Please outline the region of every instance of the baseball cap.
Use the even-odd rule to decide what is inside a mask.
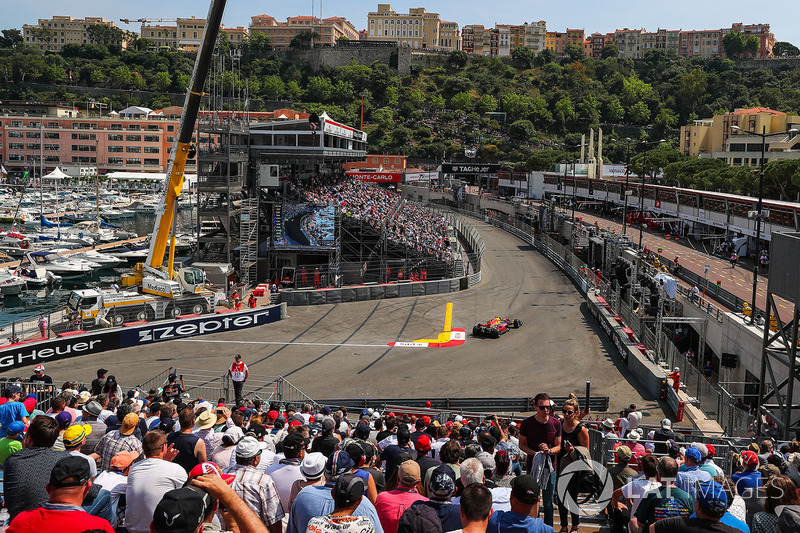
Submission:
[[[326,418],[322,423],[322,427],[323,431],[329,431],[333,430],[335,426],[335,421],[331,418]]]
[[[258,440],[262,440],[266,434],[266,430],[263,426],[259,424],[255,424],[250,426],[247,430],[247,436],[254,436]]]
[[[124,418],[121,426],[119,430],[121,435],[131,435],[135,430],[138,424],[139,420],[139,416],[134,413],[128,413]]]
[[[159,421],[158,429],[166,434],[168,434],[172,432],[174,428],[175,424],[175,420],[171,418],[161,418]]]
[[[258,440],[254,437],[250,436],[245,436],[237,444],[235,452],[237,458],[251,458],[261,453],[267,447],[267,443]]]
[[[691,446],[697,448],[701,455],[701,458],[705,459],[708,455],[708,448],[702,443],[697,442],[693,442]]]
[[[416,451],[422,453],[428,453],[431,449],[431,439],[429,435],[425,434],[419,436],[415,445]]]
[[[470,437],[472,433],[468,426],[463,426],[459,431],[459,435],[462,437]]]
[[[99,416],[102,410],[101,406],[98,402],[94,401],[88,401],[83,407],[83,411],[93,416]]]
[[[496,469],[496,463],[492,455],[486,451],[482,451],[474,457],[479,460],[483,466],[483,470],[492,470],[492,471]]]
[[[267,420],[273,422],[277,419],[279,415],[278,411],[274,410],[270,410],[267,414]]]
[[[398,484],[401,484],[407,487],[412,487],[421,481],[421,472],[419,464],[413,460],[407,460],[400,464],[398,468]]]
[[[411,505],[401,516],[398,522],[397,533],[442,533],[442,526],[441,521],[433,507],[426,505]]]
[[[355,437],[364,440],[368,439],[371,431],[370,427],[368,423],[359,423],[356,427],[354,433]]]
[[[222,438],[223,443],[229,445],[233,445],[237,444],[244,436],[243,430],[239,426],[234,426],[229,428],[223,433]]]
[[[131,465],[134,460],[140,455],[129,451],[121,451],[114,455],[111,460],[110,464],[111,468],[120,470],[121,471]]]
[[[305,455],[302,461],[300,468],[301,474],[308,480],[316,480],[322,477],[325,470],[326,462],[326,457],[321,452],[313,452]]]
[[[428,485],[428,494],[434,496],[441,498],[449,498],[456,491],[456,478],[454,470],[448,465],[443,464],[436,467],[432,473]]]
[[[210,474],[214,474],[220,476],[229,486],[233,481],[236,475],[226,474],[222,473],[218,465],[212,462],[207,461],[196,465],[192,468],[188,475],[188,480],[190,480],[203,475]]]
[[[699,449],[693,446],[688,448],[687,448],[684,454],[686,459],[690,459],[694,461],[699,463],[702,459],[701,453]]]
[[[91,473],[89,464],[85,457],[73,456],[69,456],[61,459],[56,463],[51,472],[49,482],[51,486],[58,488],[80,486],[86,484],[90,478]],[[72,481],[67,481],[72,477],[77,478]]]
[[[714,445],[710,444],[707,444],[706,447],[708,452],[707,456],[709,457],[707,458],[713,458],[715,455],[715,449]]]
[[[5,388],[10,394],[14,394],[17,393],[21,394],[22,390],[18,385],[9,385]]]
[[[202,523],[207,505],[211,504],[211,499],[209,495],[196,487],[185,486],[181,488],[167,491],[157,505],[153,514],[153,525],[156,530],[170,531],[172,533],[194,533]]]
[[[83,442],[92,432],[92,427],[88,424],[75,424],[66,429],[63,435],[63,441],[65,446],[74,447]]]
[[[68,428],[72,421],[72,415],[66,411],[62,411],[55,416],[55,419],[62,430]]]
[[[44,365],[39,364],[34,367],[34,372],[44,372],[45,368]]]
[[[628,461],[631,459],[632,455],[631,449],[627,446],[619,446],[616,450],[617,457],[622,461]]]
[[[334,501],[340,505],[351,505],[357,502],[363,497],[364,491],[364,480],[356,474],[348,473],[339,476],[334,487],[333,494]]]
[[[667,418],[661,420],[661,427],[664,429],[671,429],[672,425],[672,421]]]
[[[288,434],[285,438],[283,442],[283,449],[286,451],[298,451],[304,448],[306,444],[305,437],[299,432],[294,431]]]
[[[335,450],[327,459],[325,469],[326,475],[332,479],[342,475],[342,474],[350,472],[354,466],[352,459],[349,454],[341,450]]]
[[[524,504],[533,505],[539,501],[540,487],[537,481],[533,476],[527,475],[520,475],[512,480],[512,488],[511,493],[517,500]]]
[[[727,495],[725,490],[720,484],[712,480],[704,482],[698,482],[696,489],[696,497],[703,508],[710,509],[712,508],[727,509]]]
[[[24,423],[20,421],[14,421],[7,426],[6,430],[9,435],[16,435],[20,434],[24,432],[26,427]],[[66,442],[66,435],[64,441]]]

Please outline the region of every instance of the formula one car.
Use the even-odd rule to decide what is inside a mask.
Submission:
[[[518,319],[495,317],[488,321],[477,325],[473,327],[472,335],[477,337],[482,336],[493,338],[499,338],[500,335],[508,332],[511,327],[515,329],[521,327],[522,321]]]

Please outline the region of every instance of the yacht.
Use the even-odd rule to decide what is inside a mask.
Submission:
[[[0,253],[6,254],[15,257],[21,257],[26,253],[35,250],[30,240],[27,236],[14,232],[4,232],[0,234]]]
[[[100,265],[96,263],[92,263],[78,260],[74,261],[56,252],[50,251],[37,251],[26,254],[26,256],[31,263],[37,267],[43,267],[48,271],[65,279],[73,279],[80,278],[91,275],[94,269],[99,269]]]
[[[32,265],[26,256],[21,261],[19,266],[14,269],[8,269],[14,274],[26,280],[26,285],[30,288],[53,286],[55,287],[59,286],[62,280],[61,276],[56,275],[48,271],[44,267]]]
[[[16,275],[6,270],[0,270],[0,293],[5,296],[8,295],[19,295],[26,286],[26,280],[22,277]]]
[[[99,264],[102,269],[110,269],[115,268],[125,263],[126,260],[116,256],[109,254],[102,253],[96,250],[87,250],[71,254],[67,257],[71,260],[81,260]]]

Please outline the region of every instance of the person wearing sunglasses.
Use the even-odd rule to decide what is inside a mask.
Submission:
[[[521,451],[527,453],[526,471],[533,475],[534,456],[541,453],[538,459],[545,458],[546,468],[540,479],[538,479],[542,494],[542,506],[545,524],[552,527],[554,510],[553,505],[553,495],[556,476],[557,456],[561,449],[561,422],[551,415],[552,404],[548,393],[539,393],[534,397],[533,402],[537,412],[523,421],[520,426],[519,446]]]
[[[565,456],[572,452],[578,446],[589,448],[589,434],[587,429],[580,420],[580,408],[577,400],[571,398],[566,400],[562,408],[563,419],[561,437],[562,446],[558,458],[558,464],[563,465]],[[559,500],[558,509],[560,517],[561,533],[566,533],[567,531],[577,532],[580,521],[580,515],[568,511],[563,502]],[[577,502],[577,487],[571,483],[568,487],[568,491],[573,500]],[[571,517],[572,523],[572,529],[568,530],[568,513]]]

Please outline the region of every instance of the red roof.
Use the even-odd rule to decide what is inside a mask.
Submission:
[[[731,114],[738,115],[746,115],[762,113],[766,113],[774,115],[782,116],[786,116],[786,113],[767,108],[761,107],[753,107],[755,108],[743,109],[737,109]]]

